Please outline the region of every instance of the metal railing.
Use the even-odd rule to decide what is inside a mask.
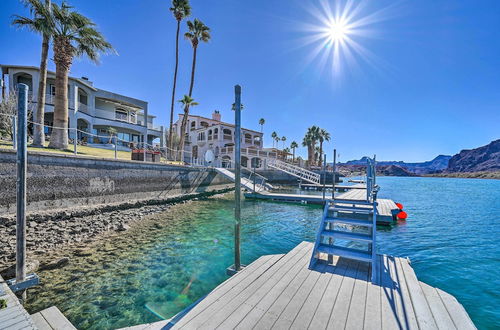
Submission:
[[[267,166],[277,169],[299,178],[310,182],[316,184],[320,184],[321,175],[305,169],[301,167],[290,164],[286,162],[281,161],[275,158],[267,158]]]

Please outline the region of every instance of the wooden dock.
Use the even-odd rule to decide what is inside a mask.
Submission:
[[[332,190],[332,187],[333,188],[331,184],[327,185],[318,184],[304,183],[306,184],[303,183],[299,185],[299,186],[301,190],[323,190],[323,188],[326,190]],[[338,191],[347,191],[353,189],[366,189],[366,185],[362,184],[346,185],[339,185],[335,184],[335,190]]]
[[[371,271],[369,264],[336,257],[330,265],[325,261],[317,263],[314,269],[308,269],[313,243],[303,242],[286,254],[262,256],[236,275],[222,283],[195,305],[170,320],[126,328],[136,330],[151,329],[337,329],[476,329],[462,305],[450,294],[419,281],[408,260],[379,254],[376,281],[373,285],[370,281]]]
[[[325,201],[321,195],[290,194],[282,193],[260,192],[262,193],[245,193],[245,197],[249,199],[260,199],[284,202],[302,203],[311,204],[324,204]],[[377,224],[382,225],[389,225],[393,223],[396,215],[399,211],[399,209],[394,201],[387,199],[377,199],[378,204],[377,209]],[[339,195],[334,199],[337,201],[345,201],[345,206],[349,205],[349,201],[359,201],[366,200],[366,190],[358,189],[354,189]],[[333,199],[327,193],[325,199],[329,201]],[[366,206],[366,208],[370,208],[370,206]]]
[[[69,330],[76,329],[55,306],[53,306],[35,314],[31,315],[25,310],[14,293],[10,289],[0,275],[0,299],[5,299],[7,302],[7,308],[3,309],[0,309],[0,329],[19,330],[37,329],[42,330]]]

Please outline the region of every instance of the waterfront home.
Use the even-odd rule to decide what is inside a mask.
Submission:
[[[216,110],[212,113],[212,118],[195,115],[189,115],[185,133],[186,135],[184,150],[185,150],[185,159],[188,160],[192,157],[193,161],[200,160],[204,160],[207,153],[213,154],[215,164],[225,167],[234,167],[235,152],[234,148],[235,142],[235,125],[222,121],[220,112]],[[254,167],[258,168],[263,166],[263,161],[267,158],[276,158],[277,154],[274,150],[263,150],[263,133],[246,128],[241,128],[241,162],[242,166],[247,168]],[[174,124],[174,131],[179,137],[181,133],[181,124],[184,114],[179,114],[179,118]]]
[[[98,88],[86,77],[69,77],[68,88],[69,137],[74,138],[76,127],[79,131],[78,139],[97,146],[109,143],[110,127],[120,139],[119,144],[123,147],[128,147],[133,143],[143,142],[145,136],[147,143],[152,144],[154,140],[160,139],[160,145],[163,146],[164,139],[163,126],[154,126],[154,116],[149,114],[147,101],[137,99]],[[2,80],[4,88],[8,87],[9,92],[14,91],[18,83],[23,83],[29,86],[29,102],[37,103],[37,98],[40,72],[38,66],[0,65],[2,74]],[[45,99],[45,131],[49,136],[53,125],[54,100],[55,96],[55,72],[47,71],[47,83]],[[85,132],[100,136],[93,137]],[[35,113],[37,107],[32,107]]]

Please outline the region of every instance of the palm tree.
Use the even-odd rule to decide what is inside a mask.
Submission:
[[[193,49],[193,58],[191,74],[191,79],[189,91],[188,97],[192,97],[192,92],[194,84],[194,79],[196,63],[197,49],[198,45],[200,41],[207,42],[211,39],[210,30],[202,21],[198,19],[194,19],[194,21],[187,21],[187,24],[189,31],[184,34],[185,38],[190,41]]]
[[[113,127],[112,128],[111,126],[107,128],[107,131],[109,135],[109,139],[108,144],[114,143],[113,142],[113,136],[114,138],[117,134],[117,130]]]
[[[314,164],[314,152],[316,145],[317,140],[318,142],[319,136],[319,127],[315,126],[313,126],[309,128],[303,140],[302,145],[308,148],[308,165],[311,166]]]
[[[261,125],[261,135],[263,132],[263,126],[265,123],[265,119],[263,118],[262,117],[259,121],[259,125]]]
[[[35,124],[33,128],[33,145],[39,146],[43,147],[45,142],[44,125],[44,114],[46,87],[47,64],[49,45],[50,40],[53,33],[54,26],[54,22],[51,10],[51,0],[45,0],[44,4],[41,0],[24,0],[24,4],[29,7],[32,18],[15,15],[12,24],[19,27],[25,27],[34,32],[42,35],[42,43],[40,65],[40,73],[37,100],[37,107],[36,116],[34,119]]]
[[[54,110],[54,126],[59,128],[53,129],[49,145],[49,147],[60,149],[66,149],[68,145],[68,75],[74,57],[86,56],[95,63],[98,63],[100,53],[114,51],[112,45],[104,39],[103,35],[95,29],[95,22],[73,10],[67,3],[63,2],[60,7],[56,4],[52,4],[52,11],[55,19],[53,39],[54,61],[56,65],[56,78]]]
[[[285,148],[285,142],[287,139],[284,135],[282,138],[281,136],[281,140],[283,143],[283,148]]]
[[[325,129],[321,129],[320,128],[318,138],[319,136],[319,148],[320,152],[319,163],[320,168],[322,166],[323,154],[323,142],[327,141],[331,141],[330,140],[331,137],[329,131],[328,133]]]
[[[184,95],[183,99],[179,100],[178,102],[182,103],[182,104],[184,108],[184,114],[182,119],[181,128],[181,133],[179,141],[179,147],[178,151],[179,153],[179,157],[182,162],[182,156],[184,147],[186,132],[186,128],[188,119],[189,109],[191,106],[195,106],[199,104],[198,103],[193,101],[195,100],[194,99],[188,95]]]
[[[177,22],[176,39],[175,67],[171,101],[170,117],[170,121],[168,141],[168,148],[173,149],[172,141],[173,137],[173,127],[174,107],[176,86],[179,58],[179,40],[180,24],[183,19],[191,14],[191,8],[189,4],[188,0],[172,0],[172,6],[170,10]]]
[[[283,149],[284,155],[285,160],[287,160],[288,155],[290,152],[290,148],[286,147],[288,148],[285,148]]]
[[[273,147],[274,149],[274,144],[276,140],[277,136],[277,134],[274,130],[271,135],[273,143]]]
[[[279,144],[280,138],[281,137],[277,136],[275,137],[276,147],[278,150],[279,148]]]
[[[290,145],[290,147],[293,151],[292,162],[295,162],[295,149],[299,147],[299,146],[296,141],[292,141]]]

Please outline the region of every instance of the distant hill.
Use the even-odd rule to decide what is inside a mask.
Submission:
[[[484,146],[469,150],[463,150],[449,159],[448,165],[444,172],[451,173],[480,172],[493,172],[500,171],[500,138]]]
[[[383,167],[393,165],[400,167],[411,173],[420,175],[421,174],[426,174],[438,172],[445,170],[448,166],[448,162],[452,156],[443,155],[439,155],[432,160],[423,162],[412,163],[408,163],[401,161],[377,161],[377,167]],[[352,160],[345,163],[345,165],[366,165],[366,157],[364,157],[359,160]]]

